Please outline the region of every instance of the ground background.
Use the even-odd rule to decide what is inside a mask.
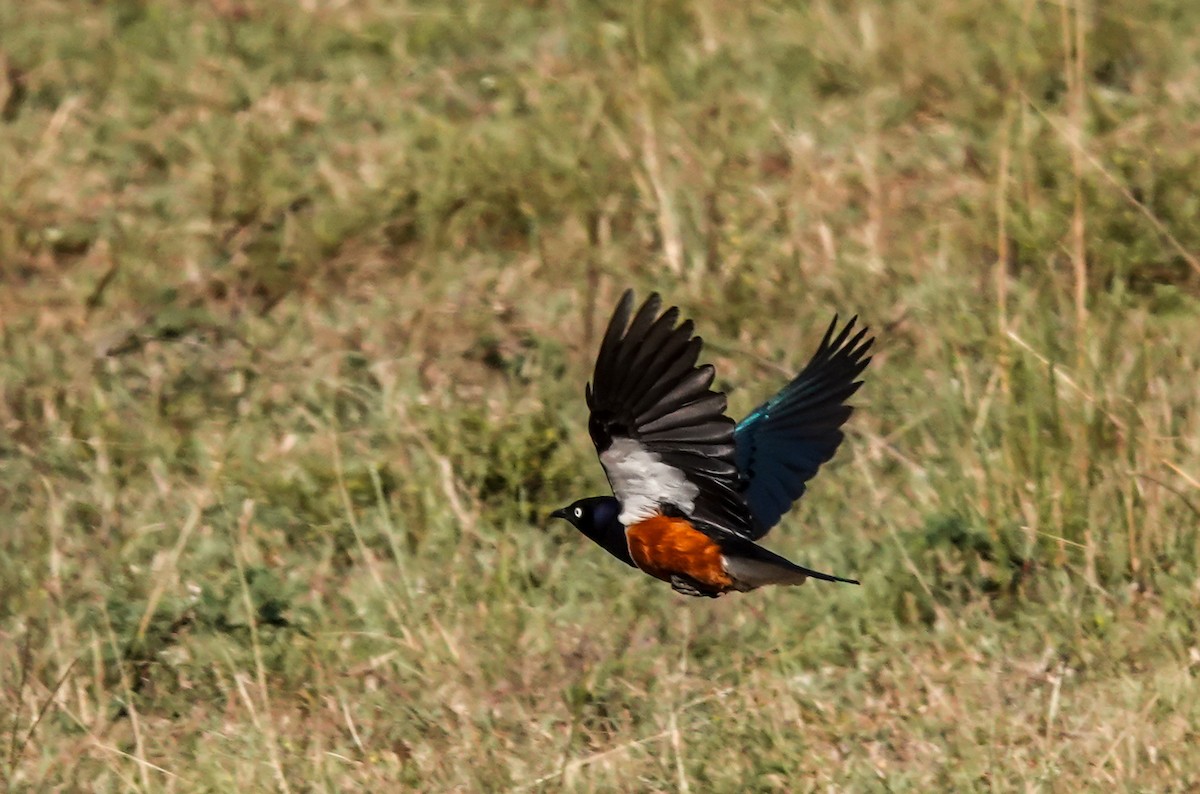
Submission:
[[[1188,791],[1200,788],[1200,351],[1200,4],[1192,2],[935,2],[684,3],[52,2],[0,3],[0,780],[20,790],[895,791]],[[687,600],[619,565],[563,525],[544,527],[547,510],[604,486],[586,435],[582,395],[601,325],[623,288],[657,289],[696,317],[734,411],[744,413],[804,363],[834,311],[863,315],[880,339],[847,443],[769,544],[803,563],[864,579],[860,589],[819,584],[710,601]]]

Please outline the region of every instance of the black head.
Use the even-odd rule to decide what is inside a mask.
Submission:
[[[554,511],[550,514],[550,518],[563,518],[586,534],[597,524],[603,525],[609,523],[619,512],[619,505],[614,497],[596,496],[578,500],[567,506]]]
[[[629,553],[623,525],[619,522],[620,504],[613,496],[597,496],[581,499],[550,514],[550,518],[561,518],[569,522],[581,532],[618,558],[630,565],[634,565]]]

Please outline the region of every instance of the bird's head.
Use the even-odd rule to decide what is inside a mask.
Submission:
[[[609,525],[618,511],[618,506],[615,499],[605,496],[596,496],[581,499],[552,512],[549,518],[560,518],[566,520],[586,535],[593,538],[597,529]]]
[[[620,504],[613,496],[596,496],[578,500],[551,513],[549,518],[560,518],[566,520],[583,534],[597,543],[619,559],[631,566],[635,565],[630,557],[623,525],[619,522]]]

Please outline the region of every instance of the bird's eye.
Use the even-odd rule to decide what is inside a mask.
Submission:
[[[578,518],[582,518],[583,512],[582,508],[576,507],[573,512],[574,512],[574,516],[578,519]]]

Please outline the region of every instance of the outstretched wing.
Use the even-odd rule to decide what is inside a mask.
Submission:
[[[802,371],[776,395],[753,411],[737,425],[734,435],[736,444],[736,462],[743,478],[743,493],[753,516],[752,540],[764,536],[805,492],[806,482],[815,476],[820,466],[831,459],[844,436],[841,427],[854,410],[844,402],[863,384],[857,379],[871,360],[866,356],[875,338],[864,339],[868,329],[863,328],[851,337],[857,318],[853,318],[834,338],[838,320],[836,315],[816,353]]]
[[[751,528],[750,510],[740,492],[740,475],[735,461],[734,422],[725,415],[726,396],[710,389],[715,374],[711,365],[696,366],[703,341],[694,335],[690,319],[676,326],[680,311],[674,306],[659,314],[662,300],[653,293],[634,315],[634,296],[631,289],[624,294],[609,323],[598,354],[593,379],[585,394],[590,412],[589,431],[615,495],[622,505],[620,521],[625,527],[658,513],[674,510],[744,536]]]

